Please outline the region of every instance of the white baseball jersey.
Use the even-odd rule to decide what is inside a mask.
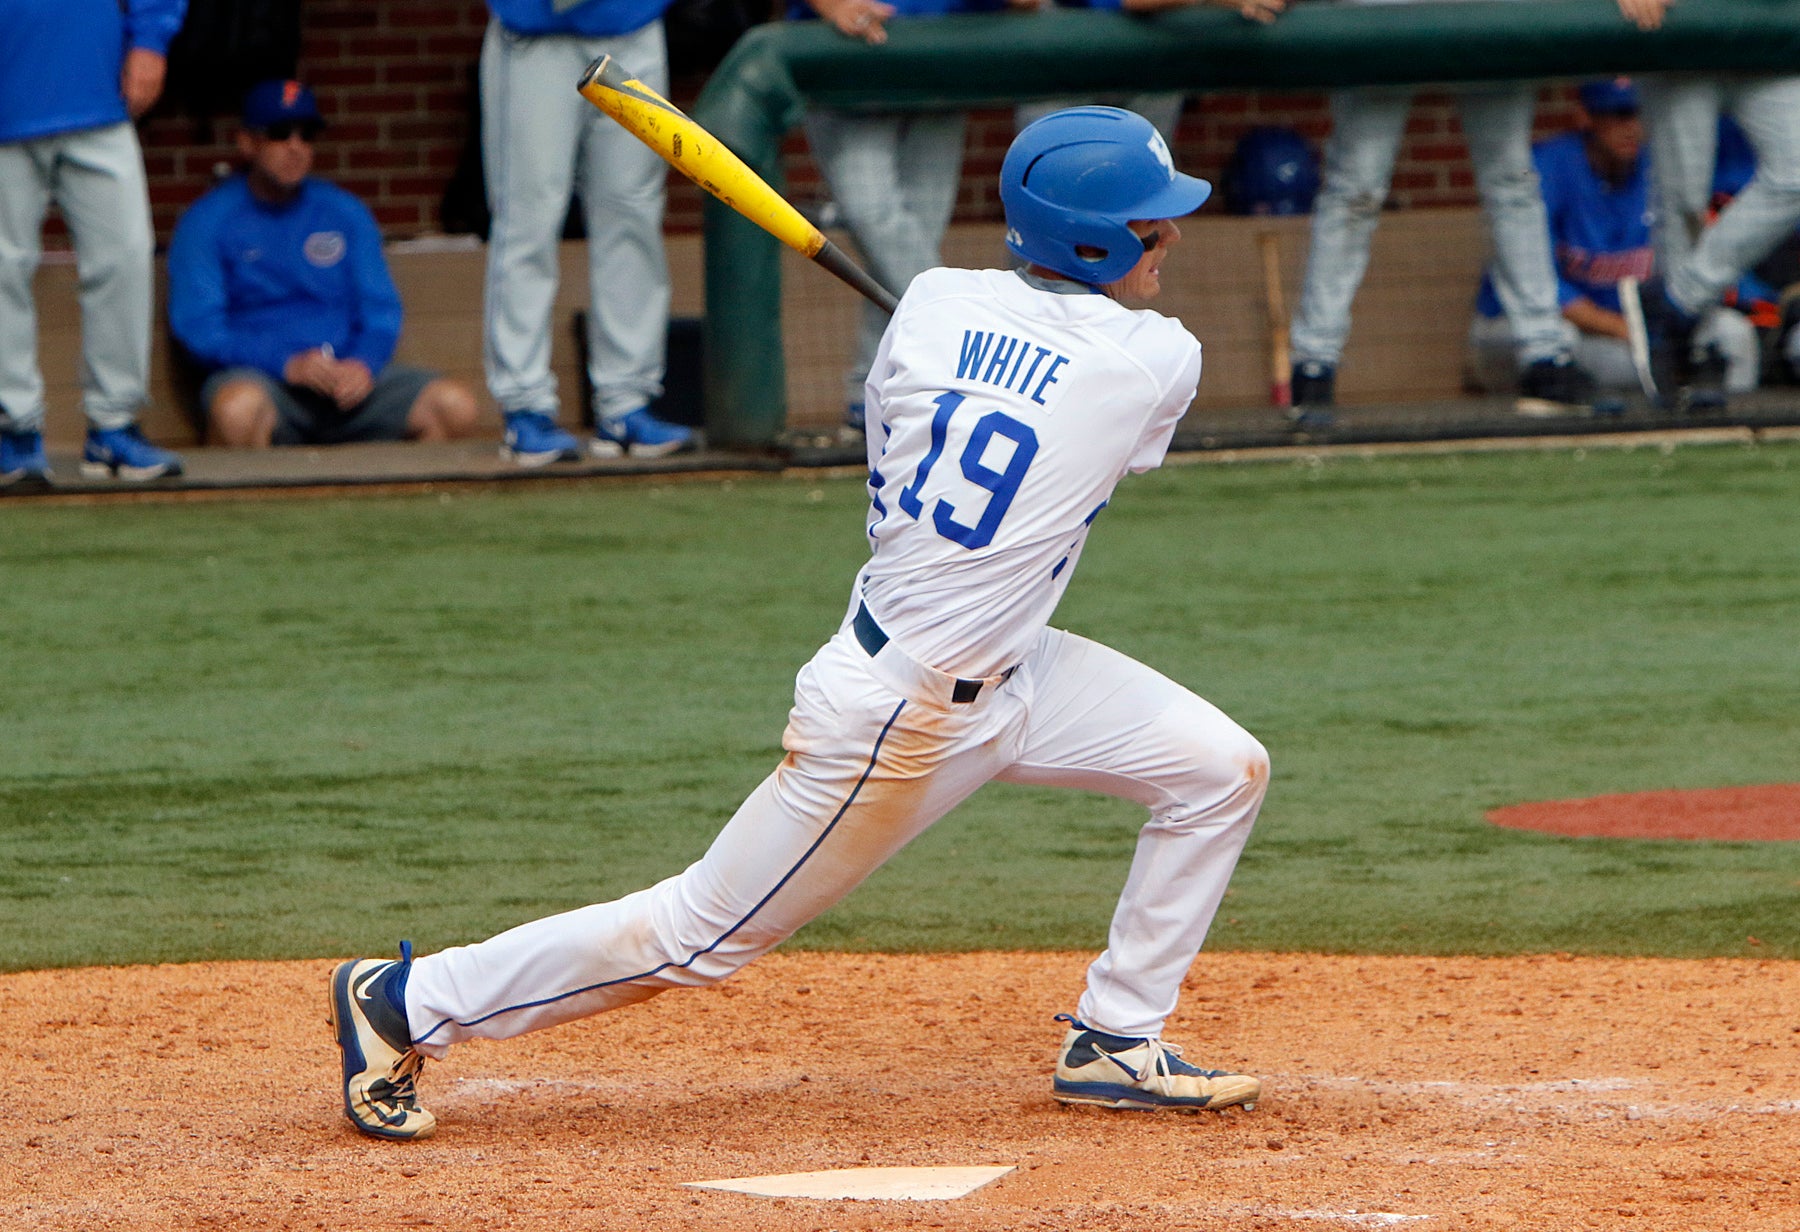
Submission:
[[[415,1048],[435,1058],[464,1038],[502,1038],[630,1004],[669,988],[720,981],[815,918],[972,792],[993,779],[1096,790],[1138,802],[1149,811],[1103,953],[1092,964],[1076,1013],[1090,1028],[1126,1036],[1157,1036],[1219,905],[1268,785],[1268,755],[1259,743],[1218,709],[1174,681],[1099,643],[1047,627],[1094,519],[1126,472],[1156,467],[1199,379],[1200,346],[1177,322],[1091,294],[1060,295],[1010,272],[933,269],[912,282],[883,340],[868,388],[872,552],[841,628],[798,674],[779,767],[747,798],[701,859],[674,877],[623,898],[523,924],[477,945],[451,948],[415,961],[404,994]]]
[[[1201,345],[1178,322],[1150,311],[1132,311],[1099,294],[1054,294],[1034,287],[1012,271],[935,269],[913,281],[883,340],[867,386],[871,558],[858,577],[858,592],[883,630],[914,658],[956,677],[987,677],[1019,663],[1032,648],[1068,584],[1090,527],[1124,474],[1159,466],[1176,424],[1195,394],[1201,367]]]

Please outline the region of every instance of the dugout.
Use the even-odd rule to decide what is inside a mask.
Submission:
[[[1316,88],[1360,85],[1449,83],[1676,70],[1794,72],[1800,64],[1800,4],[1792,0],[1692,0],[1671,10],[1664,30],[1646,35],[1623,21],[1613,0],[1474,0],[1470,2],[1367,7],[1304,3],[1269,27],[1219,9],[1193,8],[1145,17],[1060,8],[1019,23],[964,16],[893,24],[887,44],[874,48],[845,39],[818,22],[764,26],[748,33],[724,61],[696,102],[693,116],[771,183],[781,188],[779,149],[810,101],[839,108],[944,109],[1116,91]],[[714,442],[758,447],[776,442],[786,425],[788,391],[782,320],[782,254],[776,241],[722,204],[705,201],[705,398],[708,434]],[[1426,297],[1443,289],[1428,266],[1410,275]],[[1467,281],[1455,288],[1466,325]]]

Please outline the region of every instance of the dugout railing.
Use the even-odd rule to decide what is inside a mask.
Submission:
[[[1143,18],[1088,10],[1054,10],[1019,20],[961,17],[892,23],[887,44],[874,48],[843,37],[821,22],[772,24],[749,31],[719,67],[695,104],[693,116],[771,183],[781,188],[780,146],[810,103],[842,108],[929,109],[991,105],[1104,92],[1174,90],[1313,89],[1361,85],[1449,83],[1668,71],[1800,72],[1800,0],[1683,0],[1656,33],[1639,32],[1621,17],[1613,0],[1442,0],[1417,4],[1364,6],[1303,2],[1269,27],[1251,23],[1224,9],[1192,8]],[[780,249],[775,239],[710,197],[704,204],[704,392],[709,439],[722,445],[767,446],[779,440],[788,418],[782,331]]]

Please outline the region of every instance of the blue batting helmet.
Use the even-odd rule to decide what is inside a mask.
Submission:
[[[1289,128],[1265,126],[1252,129],[1238,141],[1225,175],[1225,196],[1228,211],[1235,215],[1295,215],[1309,213],[1320,186],[1319,163],[1311,147],[1299,133]]]
[[[1199,209],[1211,193],[1210,183],[1177,172],[1165,142],[1150,122],[1132,112],[1112,107],[1084,106],[1057,111],[1033,123],[1018,134],[1004,159],[999,186],[1007,222],[1006,246],[1020,258],[1089,284],[1112,283],[1128,274],[1145,252],[1142,240],[1127,227],[1129,221],[1182,217]],[[1077,248],[1097,250],[1098,256],[1081,255]]]

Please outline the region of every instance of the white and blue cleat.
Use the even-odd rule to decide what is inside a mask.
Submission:
[[[1057,1020],[1071,1024],[1060,1053],[1053,1082],[1053,1096],[1058,1102],[1131,1110],[1217,1111],[1236,1106],[1252,1109],[1261,1092],[1261,1082],[1252,1076],[1199,1068],[1180,1059],[1180,1049],[1159,1039],[1118,1036],[1096,1031],[1069,1015],[1057,1015]]]
[[[418,1105],[415,1082],[425,1058],[413,1048],[404,1008],[404,989],[411,962],[411,943],[403,941],[400,960],[359,959],[341,963],[334,971],[331,984],[330,1018],[341,1053],[344,1114],[361,1133],[382,1139],[409,1140],[426,1137],[436,1128],[435,1116]]]

